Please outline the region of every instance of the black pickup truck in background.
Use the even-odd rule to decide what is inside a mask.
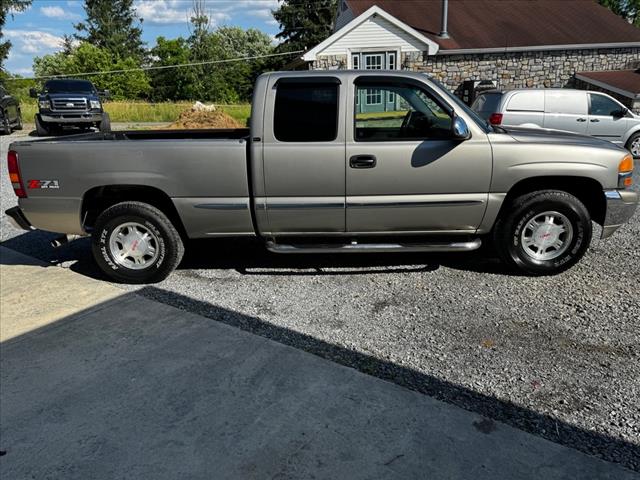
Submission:
[[[19,102],[16,98],[8,94],[4,87],[0,86],[0,133],[9,135],[14,130],[22,130],[22,120]]]
[[[109,114],[103,110],[101,98],[108,98],[108,91],[98,91],[92,83],[86,80],[72,79],[58,79],[46,81],[41,92],[34,89],[30,89],[30,95],[38,100],[38,112],[35,117],[36,132],[40,136],[45,136],[62,132],[64,127],[74,127],[85,129],[96,127],[102,132],[109,132],[111,128]]]

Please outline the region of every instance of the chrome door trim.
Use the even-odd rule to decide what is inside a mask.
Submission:
[[[289,203],[273,203],[268,200],[267,203],[269,209],[305,209],[328,208],[345,208],[345,203],[333,203],[329,202],[325,203],[295,202]]]
[[[194,208],[203,209],[226,210],[244,210],[248,209],[248,205],[244,203],[205,203],[199,204],[194,205]]]
[[[479,200],[458,200],[456,201],[408,201],[404,202],[400,201],[393,202],[377,201],[364,201],[358,202],[350,201],[346,202],[348,207],[363,207],[367,208],[371,207],[382,208],[394,208],[417,207],[431,207],[462,206],[479,205],[486,202]]]

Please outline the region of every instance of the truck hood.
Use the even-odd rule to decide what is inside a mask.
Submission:
[[[589,136],[566,131],[538,128],[514,127],[506,126],[501,128],[510,136],[518,142],[536,144],[551,144],[574,145],[596,147],[611,149],[616,150],[621,150],[621,148],[608,141]]]

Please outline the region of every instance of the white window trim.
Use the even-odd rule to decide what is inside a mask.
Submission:
[[[395,53],[396,59],[396,65],[394,70],[401,70],[401,48],[397,47],[368,47],[366,48],[355,48],[347,50],[347,69],[354,69],[353,62],[353,55],[365,53],[380,53],[385,55],[385,67],[387,62],[387,57],[389,53]],[[362,57],[360,57],[360,61],[359,70],[364,70],[363,66]]]

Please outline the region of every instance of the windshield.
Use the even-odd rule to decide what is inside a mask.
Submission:
[[[44,88],[44,93],[70,93],[91,94],[95,92],[95,90],[91,82],[83,80],[50,80],[45,83]]]
[[[465,104],[456,96],[448,90],[448,88],[438,81],[431,77],[429,77],[430,81],[440,88],[441,91],[458,106],[469,116],[482,128],[488,133],[493,131],[493,128],[483,119],[475,112],[472,110]]]

